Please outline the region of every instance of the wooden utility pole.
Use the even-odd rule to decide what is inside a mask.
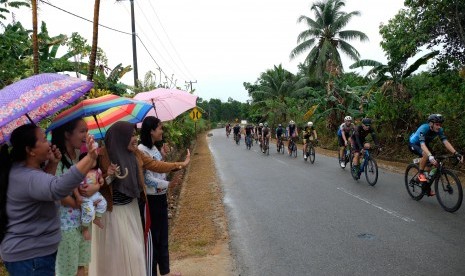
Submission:
[[[193,83],[197,83],[197,81],[188,81],[190,82],[186,81],[185,82],[185,83],[190,85],[190,91],[194,90],[192,89],[192,85]]]

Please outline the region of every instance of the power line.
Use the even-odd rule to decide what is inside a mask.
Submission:
[[[48,5],[59,10],[74,16],[83,20],[87,21],[91,23],[93,23],[93,20],[90,20],[63,9],[56,6],[52,4],[47,2],[42,1],[40,2]],[[101,24],[97,24],[100,26],[111,30],[114,31],[125,34],[129,35],[133,35],[130,33],[126,32],[115,29]]]
[[[190,76],[195,78],[195,76],[189,71],[187,67],[184,63],[179,54],[176,48],[171,41],[171,40],[158,15],[152,4],[152,1],[150,0],[146,1],[148,2],[157,19],[165,34],[168,39],[169,44],[170,44],[174,51],[184,68]]]
[[[141,33],[142,33],[152,46],[155,51],[157,52],[160,57],[161,60],[173,71],[174,71],[172,67],[168,64],[171,64],[165,60],[163,56],[157,49],[153,43],[140,26],[136,20],[136,24]],[[168,76],[165,72],[165,71],[160,70],[165,76],[166,79]],[[127,13],[129,13],[128,9],[125,7],[124,7]],[[162,67],[157,64],[159,63],[156,63],[159,68],[161,68]],[[148,51],[148,49],[145,45],[146,50]],[[138,40],[141,40],[140,36]],[[140,35],[135,34],[138,36]],[[161,79],[160,82],[161,84]],[[159,70],[158,68],[157,70]]]
[[[173,81],[171,77],[170,79],[166,73],[156,61],[152,55],[139,36],[136,33],[136,36],[144,47],[147,52],[151,58],[158,67],[159,69],[164,75],[166,79],[170,80],[171,84]],[[93,20],[90,20],[63,9],[52,4],[47,2],[41,1],[41,2],[66,13],[83,20],[93,23]],[[132,35],[132,33],[125,32],[123,31],[100,24],[97,24],[100,26],[108,29],[114,31],[128,35]]]
[[[156,62],[152,55],[143,42],[140,37],[136,34],[136,36],[139,40],[147,52],[154,62],[160,69],[160,71],[166,76],[164,77],[168,79],[172,82],[174,81],[170,78],[168,76],[165,71],[161,69],[160,65]]]
[[[173,58],[168,50],[165,46],[162,40],[158,35],[156,31],[153,27],[151,23],[148,19],[145,13],[139,4],[137,0],[136,3],[138,7],[140,12],[143,16],[150,27],[152,29],[153,33],[158,40],[159,40],[160,44],[165,51],[172,62],[179,72],[187,79],[187,77],[184,72],[178,65]]]

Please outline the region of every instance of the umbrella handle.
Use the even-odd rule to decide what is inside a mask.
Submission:
[[[156,109],[155,104],[153,99],[151,99],[153,108],[156,116],[158,118],[157,112]]]
[[[119,172],[115,172],[115,177],[117,177],[119,179],[123,179],[127,177],[128,175],[128,168],[125,168],[125,172],[124,175],[120,175],[122,174]]]

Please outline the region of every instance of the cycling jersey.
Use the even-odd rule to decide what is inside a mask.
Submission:
[[[294,137],[296,133],[296,125],[288,125],[288,130],[287,128],[288,134],[289,137]]]
[[[268,127],[263,127],[262,131],[263,137],[265,137],[269,134],[270,130]]]
[[[281,137],[282,136],[284,132],[284,128],[283,127],[279,127],[277,128],[276,129],[276,133],[277,137]]]
[[[263,126],[259,126],[258,128],[257,126],[257,131],[258,135],[261,135],[262,133]]]
[[[303,135],[304,139],[308,139],[309,137],[313,135],[313,131],[315,130],[314,126],[308,127],[310,126],[305,126],[303,130]]]
[[[253,132],[253,128],[254,130],[253,126],[249,125],[247,127],[246,125],[245,132],[247,136],[248,136],[252,134]]]
[[[342,132],[344,132],[347,139],[349,136],[350,138],[351,132],[352,134],[355,128],[355,125],[352,123],[350,123],[347,127],[346,123],[342,123],[338,129],[337,136],[341,136],[342,138]]]
[[[234,126],[233,128],[234,134],[238,134],[240,131],[241,127],[239,126]]]
[[[364,130],[362,126],[361,125],[356,127],[354,132],[351,137],[353,146],[355,151],[358,151],[362,149],[365,142],[365,140],[368,134],[371,134],[372,138],[375,143],[375,145],[378,145],[378,142],[376,134],[373,128],[371,126],[368,130]]]
[[[425,123],[420,126],[416,131],[416,132],[411,135],[409,139],[410,144],[420,145],[424,143],[429,144],[434,138],[438,136],[441,140],[443,142],[447,139],[445,135],[444,136],[444,131],[442,127],[440,128],[438,132],[434,132],[430,127],[428,123]]]

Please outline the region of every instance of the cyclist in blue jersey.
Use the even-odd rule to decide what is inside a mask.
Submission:
[[[353,133],[355,129],[355,125],[352,122],[352,117],[347,115],[344,119],[344,123],[342,123],[338,129],[337,135],[338,137],[338,142],[340,149],[340,153],[339,155],[341,159],[339,160],[342,168],[346,167],[345,166],[344,155],[344,149],[350,142],[350,137]]]
[[[290,120],[289,124],[286,130],[287,134],[285,135],[289,138],[288,145],[288,153],[290,156],[290,148],[291,140],[295,141],[298,136],[298,131],[295,122],[292,120]]]
[[[421,182],[427,182],[427,179],[424,173],[425,166],[429,160],[432,165],[436,166],[437,162],[432,154],[429,144],[438,136],[442,142],[449,151],[461,162],[463,162],[463,156],[459,153],[454,148],[447,139],[444,133],[442,126],[444,119],[441,114],[431,114],[428,118],[427,123],[423,124],[410,136],[409,141],[409,150],[413,153],[417,155],[421,158],[419,165],[420,169],[418,179]],[[435,195],[431,190],[425,192],[430,196]]]

